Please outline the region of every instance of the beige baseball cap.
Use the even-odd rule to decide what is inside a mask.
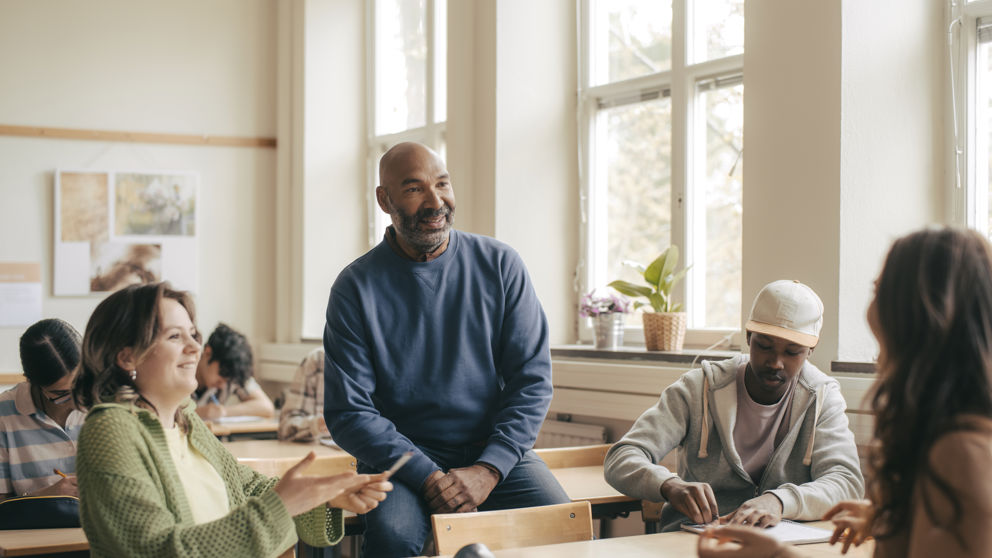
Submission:
[[[745,330],[786,339],[791,342],[808,347],[816,347],[823,320],[823,305],[821,300],[811,288],[797,280],[778,280],[764,286],[755,298]]]

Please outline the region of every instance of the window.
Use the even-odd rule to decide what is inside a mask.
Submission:
[[[585,255],[584,279],[586,291],[618,279],[639,282],[641,277],[625,261],[647,264],[671,243],[681,248],[682,264],[692,265],[675,298],[686,302],[690,329],[738,330],[740,326],[743,141],[743,84],[744,4],[742,0],[584,0],[580,12],[580,107]]]
[[[446,54],[447,0],[376,0],[369,4],[370,39],[369,104],[369,128],[368,171],[370,192],[369,245],[374,245],[380,241],[384,230],[389,223],[389,217],[379,209],[373,192],[378,183],[378,160],[389,147],[402,141],[415,141],[430,146],[444,156],[444,129],[446,117]]]

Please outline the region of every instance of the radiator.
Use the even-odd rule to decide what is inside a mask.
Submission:
[[[551,448],[602,444],[606,442],[606,430],[604,426],[568,422],[553,420],[546,420],[541,429],[535,444],[535,448]]]

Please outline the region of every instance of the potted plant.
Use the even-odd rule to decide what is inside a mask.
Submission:
[[[679,251],[677,246],[670,246],[646,267],[639,264],[633,264],[644,279],[647,286],[640,285],[621,280],[612,281],[609,286],[623,294],[639,300],[635,300],[635,308],[650,307],[653,311],[642,312],[645,342],[648,350],[680,351],[683,345],[687,321],[686,313],[682,311],[682,305],[673,303],[671,295],[673,287],[685,274],[689,268],[678,269]]]
[[[632,310],[630,300],[625,297],[612,292],[604,296],[597,296],[594,290],[582,296],[580,303],[580,316],[592,318],[593,324],[596,349],[602,349],[617,350],[622,344],[625,314]]]

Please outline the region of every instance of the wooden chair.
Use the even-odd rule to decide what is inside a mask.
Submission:
[[[436,550],[438,554],[449,555],[456,553],[461,547],[473,543],[483,543],[492,550],[578,541],[593,540],[591,505],[587,502],[574,502],[566,504],[470,513],[439,514],[431,516]]]

